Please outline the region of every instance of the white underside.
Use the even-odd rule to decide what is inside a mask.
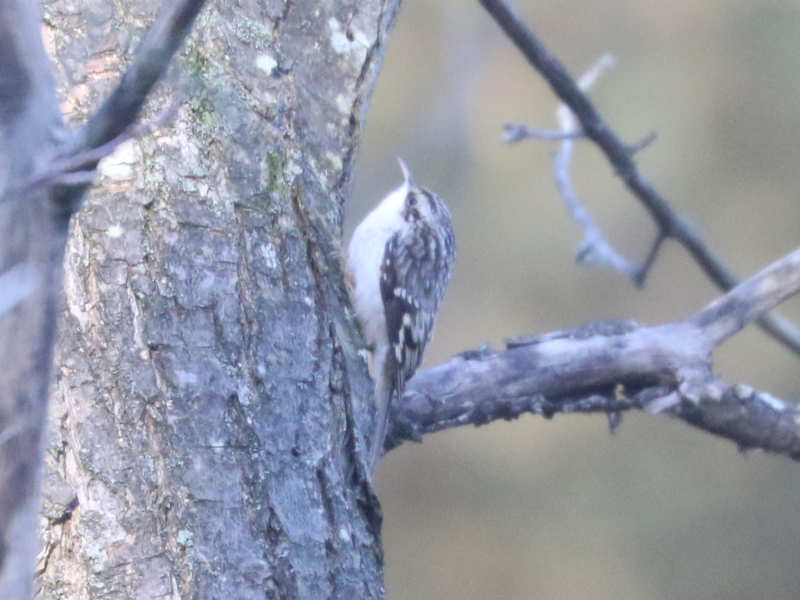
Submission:
[[[365,340],[374,352],[389,346],[382,298],[380,290],[380,267],[387,241],[403,222],[401,214],[408,187],[404,184],[385,197],[379,205],[368,214],[355,230],[348,248],[347,265],[354,282],[352,298],[356,314],[360,322]]]

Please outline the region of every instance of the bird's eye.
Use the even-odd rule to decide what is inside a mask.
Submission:
[[[412,207],[416,206],[417,202],[417,198],[416,197],[413,193],[409,193],[407,197],[407,202],[410,207]]]

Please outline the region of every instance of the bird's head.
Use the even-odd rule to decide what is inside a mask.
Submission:
[[[404,219],[409,222],[420,221],[432,223],[445,218],[450,218],[447,208],[442,199],[434,192],[415,183],[409,168],[402,159],[398,158],[399,165],[403,173],[405,194],[402,212]]]

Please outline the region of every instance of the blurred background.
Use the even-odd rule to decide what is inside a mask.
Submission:
[[[613,437],[603,416],[556,416],[551,422],[536,417],[441,433],[393,451],[381,464],[376,480],[383,505],[387,595],[389,599],[720,599],[797,599],[800,595],[800,464],[755,452],[741,455],[734,446],[664,417],[629,414]],[[641,292],[620,274],[574,263],[581,232],[569,219],[554,186],[551,165],[554,144],[535,140],[508,147],[501,140],[503,122],[514,121],[544,128],[555,128],[553,93],[477,3],[452,0],[407,0],[399,17],[368,116],[346,235],[379,198],[402,181],[395,157],[404,156],[419,180],[447,198],[455,219],[460,253],[426,361],[428,366],[487,341],[498,346],[504,337],[567,328],[601,318],[629,318],[652,324],[684,318],[719,294],[679,245],[667,243]],[[800,0],[619,1],[515,0],[520,14],[573,74],[580,74],[604,52],[613,52],[618,63],[591,91],[599,110],[625,141],[635,142],[654,129],[659,139],[636,157],[642,170],[681,215],[693,222],[738,275],[747,276],[800,244],[800,108]],[[636,262],[643,257],[655,231],[652,223],[593,146],[579,142],[573,172],[575,185],[610,241]],[[716,369],[730,381],[748,383],[795,402],[800,381],[800,360],[751,326],[716,354]],[[782,311],[800,322],[800,303],[789,302]]]

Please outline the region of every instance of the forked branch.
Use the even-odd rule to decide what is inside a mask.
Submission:
[[[443,365],[421,372],[409,382],[402,400],[393,410],[394,428],[386,447],[397,445],[403,440],[417,440],[424,434],[466,424],[479,425],[499,419],[514,419],[528,412],[548,417],[559,412],[601,412],[612,414],[631,409],[670,414],[700,428],[734,441],[742,448],[759,448],[800,460],[800,411],[773,397],[744,385],[727,384],[712,373],[712,354],[716,347],[743,327],[800,290],[800,248],[744,282],[691,317],[681,322],[653,327],[641,326],[632,322],[600,322],[576,330],[514,340],[502,352],[484,348],[458,355]]]
[[[561,142],[565,146],[572,143],[572,138],[580,134],[593,141],[603,152],[613,168],[631,192],[648,211],[659,229],[656,240],[642,266],[638,268],[614,252],[601,236],[593,236],[589,239],[596,254],[587,253],[588,257],[603,260],[632,277],[635,282],[640,283],[651,266],[664,239],[673,239],[683,246],[712,281],[723,290],[729,290],[737,284],[737,279],[717,254],[713,252],[694,228],[685,220],[674,212],[660,192],[642,175],[634,158],[635,152],[641,148],[642,143],[631,145],[623,143],[601,116],[580,84],[572,78],[558,59],[541,42],[516,13],[508,0],[478,0],[537,71],[542,75],[580,125]],[[794,352],[800,354],[800,327],[779,315],[762,314],[759,320],[760,326]],[[525,132],[512,125],[512,138],[521,138]],[[587,235],[591,236],[591,230],[587,228]]]

